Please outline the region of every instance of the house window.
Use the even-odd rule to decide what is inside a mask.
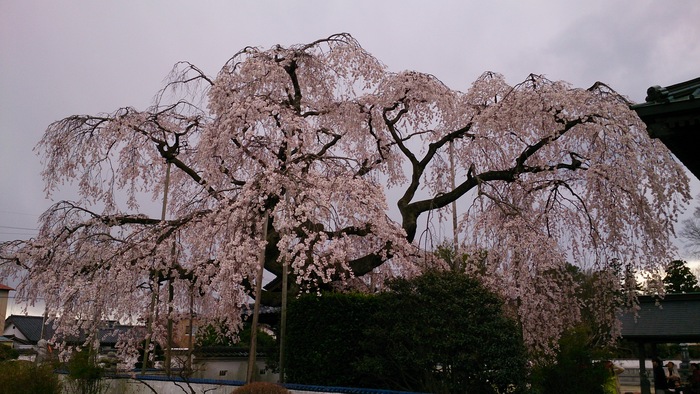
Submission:
[[[220,370],[219,372],[219,376],[226,376],[228,371],[226,370]]]
[[[187,325],[185,331],[185,335],[188,336],[196,334],[198,328],[195,324],[194,326]]]

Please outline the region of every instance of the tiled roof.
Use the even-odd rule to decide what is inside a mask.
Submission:
[[[650,296],[643,296],[639,298],[640,304],[640,309],[635,317],[634,313],[627,313],[621,316],[623,338],[637,341],[663,343],[700,342],[700,293],[692,293],[688,294],[667,294],[662,301]]]
[[[696,177],[700,178],[700,155],[697,155],[697,147],[700,143],[700,77],[665,87],[653,86],[648,89],[645,103],[630,106],[645,123],[651,137],[660,139],[671,151]]]
[[[99,334],[100,342],[104,347],[106,345],[115,346],[119,339],[119,336],[131,330],[138,330],[143,329],[145,335],[145,327],[141,326],[121,325],[116,325],[110,328],[103,328],[99,330]]]
[[[644,104],[637,105],[637,107],[648,107],[654,104],[663,104],[684,102],[696,99],[700,99],[700,78],[696,78],[691,80],[679,83],[665,87],[655,86],[650,87],[647,91],[646,103]]]

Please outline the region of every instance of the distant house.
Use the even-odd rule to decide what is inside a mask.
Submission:
[[[183,318],[175,322],[173,329],[173,355],[174,363],[186,364],[185,359],[192,357],[193,378],[229,380],[239,380],[243,381],[246,379],[249,354],[246,343],[232,346],[210,346],[198,347],[192,333],[197,337],[199,329],[204,329],[208,324],[201,321],[196,316],[191,319]],[[267,357],[264,350],[259,347],[257,352],[255,373],[258,381],[278,382],[279,374],[271,371],[266,364]],[[278,323],[280,308],[263,306],[260,310],[259,321],[259,330],[273,336],[275,335],[270,326]],[[242,311],[244,322],[249,323],[252,315],[252,305]],[[189,353],[190,343],[195,348]]]
[[[32,354],[36,353],[40,339],[49,340],[54,337],[55,331],[51,323],[46,323],[44,317],[40,316],[10,315],[5,321],[5,327],[2,336],[12,341],[13,347],[27,354]],[[133,329],[142,329],[139,327],[119,324],[113,321],[105,321],[99,330],[98,334],[101,350],[105,352],[114,349],[119,339],[120,335],[124,334]],[[85,334],[78,337],[66,338],[65,342],[72,344],[81,344],[85,338]]]
[[[196,333],[203,323],[195,316],[193,319],[183,318],[176,320],[173,329],[173,365],[179,367],[189,364],[188,359],[192,362],[194,377],[229,380],[245,380],[248,361],[248,352],[245,346],[220,346],[194,349],[190,350],[190,344],[195,345],[194,338],[191,338],[191,333]],[[52,323],[46,323],[42,316],[11,315],[5,321],[5,329],[0,334],[11,341],[13,347],[25,354],[25,358],[32,357],[37,353],[40,339],[51,340],[56,333]],[[146,327],[140,326],[122,325],[114,321],[105,321],[99,330],[100,348],[102,354],[106,354],[115,348],[120,336],[132,330],[139,330],[133,334],[144,338]],[[271,307],[262,307],[260,313],[260,329],[274,336],[268,325],[276,324],[279,315],[279,308]],[[278,376],[266,368],[266,355],[258,350],[256,374],[260,380],[277,382]],[[85,335],[73,338],[66,338],[65,342],[72,344],[83,344]],[[249,321],[252,308],[243,311],[244,321]]]
[[[47,339],[54,335],[54,330],[50,324],[43,324],[44,320],[43,316],[34,316],[12,315],[4,321],[4,331],[1,335],[12,340],[15,348],[19,350],[26,349],[33,349],[41,338]]]
[[[199,329],[205,326],[196,315],[191,320],[186,316],[181,316],[174,322],[173,333],[173,347],[178,348],[189,348],[191,342],[194,346],[195,339],[190,337],[193,332],[196,338]],[[269,331],[268,334],[275,335],[265,327],[278,324],[280,312],[280,307],[261,306],[260,310],[259,319],[260,329],[264,331]],[[251,304],[248,308],[243,310],[242,313],[244,322],[248,323],[252,320],[253,307]]]

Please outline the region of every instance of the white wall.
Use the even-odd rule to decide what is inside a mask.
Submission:
[[[20,339],[24,340],[28,339],[15,327],[15,325],[11,323],[8,323],[4,329],[3,333],[2,335],[7,337],[8,336],[13,336]]]
[[[159,393],[177,393],[190,392],[186,383],[163,381],[139,381],[132,379],[104,379],[107,389],[103,394],[152,394],[154,390]],[[230,394],[239,386],[211,384],[192,383],[191,386],[197,393],[218,394]],[[314,392],[290,390],[291,394],[326,394],[319,392]],[[183,392],[182,388],[186,389]]]
[[[237,359],[198,359],[195,365],[196,370],[195,375],[197,378],[212,379],[245,381],[247,376],[247,360]],[[255,374],[258,378],[256,380],[268,382],[277,382],[279,379],[279,374],[273,373],[269,370],[265,370],[265,364],[264,360],[255,361],[257,366]]]

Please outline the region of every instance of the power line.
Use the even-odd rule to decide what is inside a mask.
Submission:
[[[26,233],[8,232],[0,232],[0,235],[4,235],[21,236],[34,236],[38,234],[36,233]]]
[[[8,226],[0,225],[0,228],[8,229],[23,230],[35,231],[39,229],[37,228],[17,227],[13,226]]]
[[[41,214],[22,212],[12,211],[0,210],[0,213],[17,215],[30,216],[35,217],[39,217],[40,215]]]

